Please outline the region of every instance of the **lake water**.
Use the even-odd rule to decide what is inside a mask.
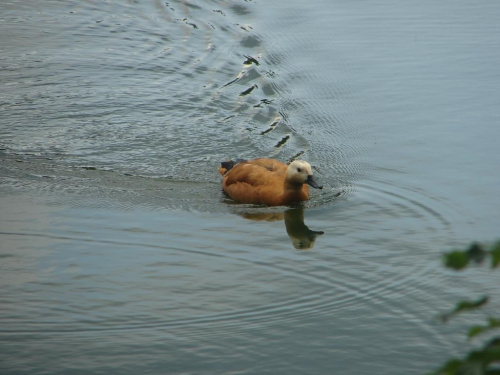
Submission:
[[[481,267],[458,273],[443,269],[440,256],[444,251],[498,238],[500,225],[500,110],[500,3],[494,1],[345,2],[320,0],[312,3],[297,1],[86,1],[78,2],[10,0],[0,10],[0,367],[2,374],[419,374],[435,369],[450,357],[464,354],[476,344],[465,340],[467,328],[499,310],[498,274]],[[324,190],[313,190],[310,201],[299,207],[266,208],[235,204],[222,195],[217,167],[222,159],[257,157],[309,160]],[[438,314],[450,310],[458,300],[489,294],[492,302],[480,312],[464,314],[445,325],[435,319]]]

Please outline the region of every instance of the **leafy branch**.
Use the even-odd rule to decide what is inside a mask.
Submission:
[[[500,375],[500,336],[496,336],[487,342],[480,348],[469,353],[463,359],[452,359],[448,361],[440,368],[431,374],[440,375]],[[497,268],[500,264],[500,240],[494,244],[490,246],[477,243],[473,243],[467,251],[454,251],[444,254],[443,261],[446,267],[456,270],[462,270],[471,264],[482,264],[486,259],[490,259],[491,268]],[[462,301],[456,304],[455,308],[451,311],[440,316],[441,320],[446,322],[454,316],[465,311],[477,309],[487,304],[489,300],[489,296],[485,296],[473,301]],[[500,318],[489,317],[486,325],[477,325],[470,328],[467,335],[469,340],[474,339],[483,334],[500,328]]]

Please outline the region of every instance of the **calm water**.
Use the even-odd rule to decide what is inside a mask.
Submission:
[[[440,253],[476,240],[490,241],[499,238],[500,218],[499,169],[500,105],[500,5],[495,1],[398,2],[286,1],[133,1],[33,2],[13,0],[2,4],[0,14],[0,360],[1,374],[77,374],[420,374],[435,368],[448,358],[465,353],[475,343],[465,343],[466,328],[481,321],[482,313],[464,314],[445,326],[434,319],[458,300],[488,293],[493,299],[484,314],[499,311],[498,275],[481,268],[455,273],[442,269]],[[261,157],[310,160],[325,190],[315,192],[303,207],[268,209],[234,204],[221,195],[217,163],[229,157]]]

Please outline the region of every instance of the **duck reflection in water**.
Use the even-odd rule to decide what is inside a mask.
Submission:
[[[291,240],[294,247],[299,250],[304,250],[313,249],[317,236],[324,234],[324,232],[311,230],[304,222],[304,209],[301,207],[297,207],[291,208],[283,212],[242,212],[237,214],[247,219],[258,221],[277,221],[284,220],[287,233]]]

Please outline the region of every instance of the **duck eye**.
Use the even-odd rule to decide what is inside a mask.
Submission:
[[[300,172],[302,171],[301,168],[297,168],[297,172],[301,173]]]

